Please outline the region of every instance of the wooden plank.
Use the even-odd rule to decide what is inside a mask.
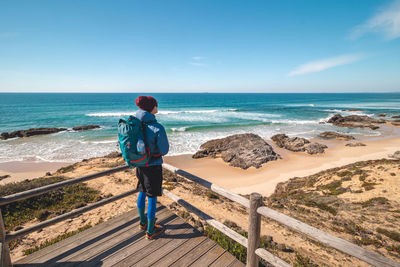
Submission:
[[[128,244],[124,247],[117,251],[102,258],[98,257],[96,260],[92,260],[92,264],[89,266],[96,266],[100,265],[105,266],[126,266],[130,264],[122,264],[125,259],[135,255],[140,251],[150,245],[154,243],[156,243],[162,240],[161,236],[160,239],[154,240],[148,240],[143,237],[143,238],[140,239],[133,243]],[[178,217],[174,217],[170,222],[174,222],[179,220],[179,218]],[[136,259],[139,260],[141,259]]]
[[[209,239],[206,239],[206,241],[200,244],[192,250],[180,258],[171,265],[172,266],[177,267],[181,267],[179,266],[185,267],[190,265],[199,258],[205,253],[216,246],[216,243],[215,243]]]
[[[247,244],[248,242],[247,238],[246,238],[223,224],[219,222],[207,214],[200,210],[195,207],[177,196],[165,189],[164,188],[163,193],[163,194],[176,202],[187,209],[188,210],[194,213],[202,219],[206,221],[207,223],[208,224],[212,226],[234,240],[243,246],[247,248]]]
[[[199,267],[208,266],[221,256],[225,251],[223,248],[218,245],[217,245],[211,249],[190,265],[191,266]]]
[[[170,253],[176,249],[181,245],[189,240],[189,239],[201,236],[203,235],[182,220],[182,222],[190,228],[186,231],[180,234],[179,235],[176,231],[172,230],[171,234],[173,234],[173,236],[169,235],[167,235],[167,238],[171,238],[173,240],[167,244],[158,249],[156,253],[149,254],[148,256],[144,257],[138,262],[134,265],[139,266],[151,266],[156,262],[164,257],[169,257],[168,253]]]
[[[170,171],[186,178],[201,185],[206,188],[211,190],[233,201],[238,203],[247,208],[249,208],[249,200],[233,192],[223,188],[206,180],[202,178],[175,167],[166,163],[165,162],[162,166],[166,169]]]
[[[139,189],[134,189],[116,196],[111,197],[94,203],[90,205],[83,207],[61,215],[27,228],[11,233],[6,236],[6,241],[9,242],[21,236],[23,236],[29,233],[36,231],[64,220],[74,217],[83,213],[102,206],[120,199],[131,195],[137,192]]]
[[[213,267],[228,266],[234,262],[236,258],[231,254],[227,251],[224,252],[224,253],[211,264],[208,266]]]
[[[244,264],[240,261],[235,258],[235,261],[234,259],[233,263],[230,264],[229,267],[242,267],[246,265]]]
[[[138,213],[136,208],[135,210],[122,214],[105,222],[99,224],[74,236],[63,240],[52,245],[27,256],[20,260],[15,263],[18,264],[22,264],[34,261],[44,255],[51,253],[60,249],[66,251],[80,242],[82,244],[86,242],[92,238],[94,238],[101,234],[101,232],[105,233],[111,230],[119,227],[125,223],[138,220]],[[69,246],[70,244],[75,242],[79,242],[73,246]],[[166,208],[162,206],[161,208]]]
[[[138,222],[118,232],[112,234],[103,239],[99,242],[92,243],[88,246],[84,248],[57,261],[57,263],[69,261],[78,262],[84,262],[88,261],[95,262],[100,258],[105,258],[106,254],[109,255],[114,253],[125,246],[134,242],[144,237],[145,232],[139,229],[139,220]],[[165,211],[157,215],[161,223],[166,222],[177,216]],[[63,266],[69,266],[69,264],[63,264]],[[75,266],[76,264],[70,264]]]
[[[181,243],[189,238],[194,233],[194,229],[188,224],[183,224],[185,228],[175,229],[170,229],[161,237],[157,240],[147,241],[147,246],[139,250],[123,260],[118,262],[117,266],[151,266],[148,263],[153,261],[153,258],[158,257],[162,254],[165,254],[165,251],[168,251],[171,243],[178,241],[177,237],[181,236]],[[178,220],[182,222],[180,218]]]
[[[110,231],[105,231],[97,232],[97,234],[90,235],[85,239],[78,236],[74,239],[75,241],[65,246],[63,246],[58,249],[46,254],[43,254],[40,258],[36,259],[33,263],[41,263],[45,262],[49,265],[54,264],[58,261],[66,261],[75,255],[80,255],[78,254],[83,253],[91,248],[108,241],[110,239],[132,228],[136,229],[138,228],[139,220],[137,217],[132,220],[128,221],[121,225],[117,227],[111,227]],[[166,211],[162,210],[159,214],[162,214]]]
[[[182,257],[187,253],[191,251],[197,246],[208,240],[205,236],[197,236],[199,237],[192,238],[183,243],[178,247],[174,250],[169,253],[167,257],[164,257],[155,262],[152,266],[161,267],[165,267],[169,266]]]
[[[387,258],[375,252],[365,249],[343,239],[339,238],[315,228],[295,219],[271,209],[264,207],[260,207],[257,211],[262,215],[277,221],[282,224],[302,233],[317,240],[322,243],[332,247],[349,255],[353,256],[366,262],[374,266],[384,267],[385,266],[396,267],[400,267],[400,263]]]
[[[256,255],[257,255],[263,259],[267,262],[274,266],[281,267],[291,267],[291,265],[282,260],[278,257],[274,255],[266,250],[262,248],[260,248],[255,251]]]

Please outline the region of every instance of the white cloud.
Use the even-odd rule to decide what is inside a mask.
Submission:
[[[364,23],[355,27],[350,33],[349,37],[354,40],[359,38],[368,33],[378,33],[382,34],[388,40],[392,40],[400,37],[400,0],[395,0],[392,4],[383,8],[373,16]]]
[[[190,65],[199,66],[206,66],[206,64],[198,62],[189,62]]]
[[[198,56],[194,56],[196,57],[192,57],[192,59],[198,61],[204,59],[204,57]]]
[[[364,55],[358,54],[349,54],[347,55],[343,55],[331,58],[315,61],[310,62],[303,64],[299,66],[288,74],[288,76],[302,75],[315,72],[319,72],[330,68],[351,63],[359,60],[365,57]]]

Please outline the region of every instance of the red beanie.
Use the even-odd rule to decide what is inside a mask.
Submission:
[[[158,106],[157,100],[154,98],[150,96],[140,96],[135,100],[135,104],[141,109],[150,112],[154,109],[155,106]]]

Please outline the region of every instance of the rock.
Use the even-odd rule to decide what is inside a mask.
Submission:
[[[378,114],[379,117],[386,117],[386,114]]]
[[[355,139],[354,137],[350,135],[342,134],[335,132],[326,131],[318,135],[322,138],[327,139],[331,139],[346,140],[351,140]]]
[[[398,159],[400,159],[400,151],[396,151],[394,154],[390,155],[387,155],[391,158]]]
[[[392,118],[400,118],[400,115],[394,115],[396,116],[392,116]]]
[[[4,176],[0,176],[0,182],[2,180],[10,177],[10,175],[2,175]]]
[[[122,153],[118,152],[112,152],[107,155],[103,157],[107,158],[117,158],[122,157]]]
[[[327,146],[317,143],[312,143],[308,140],[304,138],[296,137],[291,138],[284,134],[278,134],[271,137],[271,138],[279,147],[287,149],[291,151],[296,152],[305,151],[310,154],[323,153],[325,148],[327,148]]]
[[[275,153],[270,145],[263,139],[259,136],[254,134],[239,134],[220,139],[211,140],[201,145],[200,150],[191,157],[195,158],[212,157],[212,158],[221,157],[225,162],[229,162],[229,165],[246,169],[253,166],[253,167],[258,168],[264,163],[281,158],[279,154]]]
[[[365,146],[366,146],[366,144],[359,142],[355,142],[357,143],[349,143],[344,146],[352,147]]]
[[[75,131],[89,130],[94,129],[100,128],[100,126],[98,125],[87,125],[85,126],[78,126],[71,128]]]
[[[51,176],[51,173],[50,172],[46,172],[46,176]]]
[[[324,153],[324,151],[327,147],[327,146],[322,144],[316,143],[310,143],[305,149],[307,153],[312,154],[317,154]]]
[[[400,126],[400,122],[392,122],[391,124],[395,126]]]
[[[11,132],[5,132],[1,133],[0,139],[7,140],[5,139],[20,137],[28,137],[38,135],[42,135],[56,133],[58,132],[68,130],[65,128],[30,128],[32,129],[24,130],[19,130]]]
[[[346,127],[353,128],[357,127],[366,128],[370,128],[374,130],[380,128],[377,126],[373,124],[376,124],[386,123],[386,121],[382,119],[378,120],[379,119],[374,119],[370,117],[366,116],[353,115],[347,116],[344,117],[339,114],[336,114],[328,120],[328,122],[340,127]]]

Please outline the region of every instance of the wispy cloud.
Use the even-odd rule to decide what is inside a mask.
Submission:
[[[197,56],[195,56],[190,59],[193,61],[189,62],[187,63],[194,66],[206,66],[206,64],[202,62],[205,57]]]
[[[386,40],[392,40],[400,37],[400,0],[396,0],[388,6],[383,8],[364,23],[353,28],[349,35],[350,39],[354,40],[359,38],[368,33],[378,33],[383,35]]]
[[[319,72],[327,69],[342,65],[349,64],[356,61],[360,60],[365,57],[364,55],[360,54],[346,54],[348,55],[343,55],[331,58],[320,60],[309,62],[301,65],[296,68],[287,75],[289,76],[302,75],[315,72]]]
[[[206,64],[205,63],[195,62],[189,62],[190,65],[199,66],[206,66]]]

